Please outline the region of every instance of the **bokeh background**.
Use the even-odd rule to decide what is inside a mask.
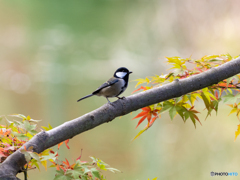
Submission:
[[[61,1],[0,0],[0,113],[4,115],[19,113],[30,116],[34,119],[42,119],[40,125],[47,126],[48,122],[54,127],[96,109],[107,102],[105,98],[93,97],[77,103],[77,99],[90,93],[109,78],[118,67],[124,66],[134,72],[130,77],[131,80],[157,74],[166,73],[168,68],[165,62],[165,56],[175,56],[199,58],[205,55],[228,53],[234,56],[239,55],[240,29],[240,1],[230,0],[195,1],[189,0],[151,0],[113,1],[109,0],[95,1]],[[83,148],[82,160],[90,161],[89,156],[95,156],[123,172],[117,174],[105,173],[107,178],[113,180],[145,180],[154,178],[171,180],[180,179],[194,179],[199,180],[212,178],[209,172],[240,172],[239,146],[240,140],[234,141],[234,132],[239,122],[235,116],[228,116],[229,110],[223,103],[217,116],[213,115],[205,121],[206,112],[202,111],[200,116],[203,126],[197,125],[196,130],[190,121],[185,123],[178,117],[171,121],[168,114],[164,114],[151,128],[138,139],[132,142],[133,137],[143,128],[145,124],[134,130],[138,120],[130,121],[138,112],[132,113],[79,135],[70,140],[70,151],[65,147],[60,147],[60,159],[68,158],[71,163],[78,157]],[[42,180],[53,180],[55,170],[50,168],[46,172],[43,167],[40,173],[37,169],[29,171],[29,179]],[[128,96],[134,91],[136,82],[131,81],[128,88],[124,95]],[[202,110],[202,104],[196,104]],[[222,180],[230,177],[221,177]],[[17,177],[23,178],[21,174]]]

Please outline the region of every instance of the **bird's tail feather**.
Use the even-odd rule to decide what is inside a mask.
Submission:
[[[93,96],[93,94],[89,94],[89,95],[83,97],[76,102],[78,102],[89,97]]]

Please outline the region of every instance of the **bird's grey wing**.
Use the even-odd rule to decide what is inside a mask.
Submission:
[[[98,93],[104,88],[111,86],[119,81],[118,79],[114,78],[110,78],[110,79],[99,87],[97,87],[99,88],[92,93],[93,94],[97,94]]]

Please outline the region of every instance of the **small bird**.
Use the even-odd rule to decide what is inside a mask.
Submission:
[[[119,97],[119,95],[125,91],[128,85],[129,74],[133,73],[124,67],[119,67],[115,72],[112,78],[111,78],[106,82],[103,84],[96,90],[93,93],[86,96],[82,98],[77,101],[78,102],[89,97],[94,96],[92,95],[102,96],[106,97],[109,103],[111,103],[108,98],[115,97],[120,98],[118,99],[122,99],[125,97]]]

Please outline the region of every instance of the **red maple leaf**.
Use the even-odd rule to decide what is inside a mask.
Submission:
[[[148,126],[151,126],[154,121],[156,120],[157,116],[157,112],[161,110],[156,109],[152,111],[150,107],[145,107],[141,109],[143,110],[143,111],[139,113],[136,117],[132,118],[135,119],[141,117],[141,118],[138,123],[136,127],[137,128],[147,117],[148,122]],[[153,120],[152,118],[152,114],[154,116]],[[152,120],[151,122],[151,118]]]
[[[147,88],[143,86],[140,87],[140,88],[132,92],[132,94],[142,89],[145,90],[147,90]]]

